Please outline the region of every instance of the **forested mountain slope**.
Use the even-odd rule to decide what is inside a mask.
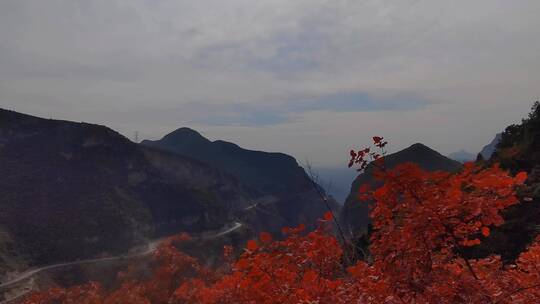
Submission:
[[[91,124],[43,119],[0,109],[0,229],[4,232],[0,240],[0,258],[16,256],[30,264],[42,264],[122,251],[148,238],[183,231],[199,231],[218,228],[236,218],[237,213],[253,203],[252,196],[235,178],[196,160],[137,145],[115,132],[105,127]]]
[[[181,128],[156,141],[145,141],[141,144],[180,155],[194,158],[214,167],[224,171],[234,176],[245,185],[254,190],[253,195],[259,197],[266,197],[274,202],[259,208],[271,208],[271,212],[277,211],[275,228],[280,229],[279,224],[290,226],[301,224],[313,224],[328,210],[320,195],[315,187],[323,191],[320,186],[315,184],[293,157],[282,153],[274,153],[244,149],[233,143],[218,140],[210,141],[194,130],[187,128]],[[334,210],[338,209],[338,204],[329,198],[329,203]]]

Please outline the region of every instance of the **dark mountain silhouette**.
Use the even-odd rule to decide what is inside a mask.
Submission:
[[[523,119],[521,123],[508,126],[503,133],[497,135],[490,147],[495,147],[491,157],[486,159],[485,165],[491,165],[498,163],[512,174],[524,171],[528,173],[528,177],[525,187],[519,189],[518,195],[523,202],[509,208],[504,212],[505,223],[500,227],[495,227],[487,240],[472,251],[475,257],[480,256],[485,256],[490,253],[500,254],[505,261],[512,261],[538,236],[540,224],[540,103],[536,102],[527,118]]]
[[[531,172],[536,169],[540,169],[540,102],[536,101],[528,117],[522,120],[521,124],[516,124],[508,126],[500,136],[500,140],[496,147],[496,149],[492,156],[492,160],[500,162],[502,166],[509,169],[514,172],[521,171]]]
[[[142,144],[148,146],[194,158],[204,162],[214,167],[222,169],[235,176],[245,184],[265,194],[286,193],[300,189],[305,191],[310,190],[312,186],[303,169],[299,166],[294,158],[285,154],[246,150],[232,143],[218,140],[213,142],[207,139],[194,130],[187,128],[181,128],[156,141],[143,141]]]
[[[356,178],[351,187],[351,191],[342,209],[340,219],[346,230],[351,236],[355,237],[367,232],[369,221],[369,208],[368,204],[360,202],[357,197],[360,186],[364,184],[372,184],[375,188],[377,184],[372,176],[373,166],[369,165],[364,172],[363,172]],[[418,143],[405,149],[385,157],[385,161],[388,168],[392,168],[399,164],[410,162],[416,163],[425,170],[432,171],[442,170],[445,171],[453,171],[457,170],[461,167],[461,163],[450,159],[442,155],[436,151],[422,144]]]
[[[315,184],[293,157],[282,153],[273,153],[243,149],[235,144],[219,140],[215,141],[210,141],[194,130],[187,128],[181,128],[156,141],[142,141],[143,145],[194,158],[226,172],[236,177],[241,182],[253,190],[252,195],[259,197],[264,196],[274,199],[272,204],[266,204],[265,208],[270,207],[274,208],[279,213],[275,216],[284,220],[286,225],[309,224],[314,223],[328,210],[313,186],[321,188]],[[337,204],[331,200],[332,207],[337,209]]]
[[[121,252],[148,238],[184,231],[194,232],[218,228],[236,219],[243,210],[254,203],[250,191],[232,176],[193,159],[135,144],[119,134],[103,126],[81,123],[43,119],[0,109],[0,260],[0,265],[14,260],[25,261],[29,264],[44,264],[59,261],[67,261],[103,253],[109,254]],[[257,215],[256,211],[244,216],[248,221]]]

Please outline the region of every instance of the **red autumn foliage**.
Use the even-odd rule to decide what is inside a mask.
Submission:
[[[499,226],[503,223],[502,210],[519,202],[514,191],[528,178],[524,172],[513,177],[497,166],[481,168],[469,163],[458,173],[427,172],[412,164],[404,164],[390,170],[384,167],[384,149],[380,154],[363,149],[357,152],[351,150],[351,166],[356,164],[363,170],[371,160],[376,160],[376,176],[383,182],[383,186],[375,190],[362,186],[360,193],[366,200],[375,201],[371,214],[374,227],[370,247],[373,260],[347,265],[344,260],[344,248],[333,235],[331,226],[332,214],[325,215],[314,232],[305,232],[304,226],[282,229],[286,237],[282,240],[274,240],[270,234],[261,233],[258,240],[248,241],[244,252],[235,260],[232,247],[225,247],[224,254],[228,266],[214,271],[201,267],[197,261],[177,250],[173,243],[187,239],[185,235],[168,241],[160,246],[155,255],[159,265],[150,279],[141,281],[126,281],[118,290],[108,293],[95,283],[68,289],[53,289],[32,295],[25,300],[24,304],[80,303],[94,304],[183,303],[220,304],[253,303],[444,303],[540,303],[540,238],[536,241],[511,265],[504,265],[498,256],[475,260],[467,259],[464,251],[467,247],[479,245],[491,232],[491,228]],[[373,137],[374,145],[382,150],[386,144],[382,137]]]

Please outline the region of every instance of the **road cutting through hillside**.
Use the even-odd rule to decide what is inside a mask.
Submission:
[[[128,255],[123,255],[111,257],[90,259],[56,264],[46,266],[25,271],[9,281],[0,283],[0,289],[8,288],[13,285],[30,278],[42,272],[65,267],[106,262],[130,259],[151,255],[165,239],[163,238],[148,243],[146,251]],[[233,222],[231,227],[225,229],[212,234],[199,237],[202,239],[208,239],[220,237],[231,233],[242,227],[244,225],[239,222]],[[4,300],[0,304],[8,303],[23,296],[26,292],[10,299]]]

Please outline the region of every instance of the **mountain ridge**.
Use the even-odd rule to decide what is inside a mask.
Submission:
[[[218,228],[235,219],[242,210],[253,203],[253,196],[232,176],[193,159],[138,145],[107,127],[98,125],[40,118],[7,110],[0,109],[0,161],[2,168],[0,179],[0,221],[6,237],[0,240],[0,258],[5,257],[2,261],[18,259],[30,265],[43,264],[123,251],[149,238],[183,231],[194,232]],[[245,215],[247,221],[255,222],[256,214]]]
[[[236,144],[221,140],[211,141],[192,129],[182,127],[166,135],[162,139],[155,141],[146,140],[140,144],[197,159],[232,175],[256,192],[251,193],[256,196],[272,196],[277,198],[275,205],[281,217],[286,218],[290,225],[315,223],[327,210],[325,203],[315,189],[316,185],[292,156],[283,153],[258,151],[245,149]],[[337,210],[339,205],[330,199],[331,206]],[[303,215],[299,217],[295,215]]]
[[[362,173],[360,173],[352,183],[350,193],[345,202],[340,214],[340,221],[346,229],[350,237],[355,238],[367,232],[369,223],[369,204],[360,202],[357,197],[358,189],[364,184],[379,185],[374,180],[373,175],[373,166],[369,165]],[[427,146],[421,143],[415,143],[408,147],[395,153],[389,154],[385,156],[385,165],[390,169],[399,164],[410,162],[416,163],[425,170],[430,171],[442,170],[445,171],[452,171],[457,170],[461,167],[461,163],[448,158]]]

